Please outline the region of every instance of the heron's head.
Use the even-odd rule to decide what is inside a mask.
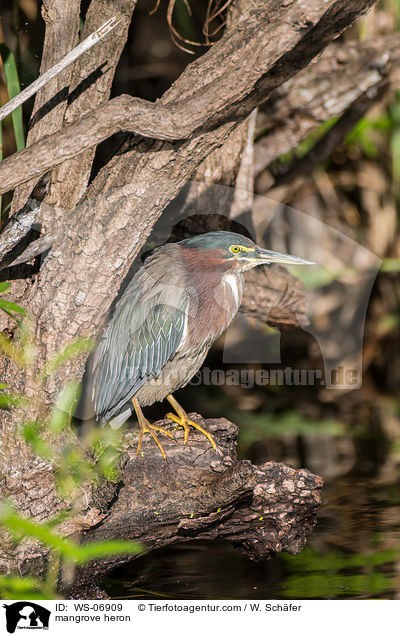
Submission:
[[[208,257],[214,265],[220,265],[225,271],[230,268],[237,271],[245,271],[258,265],[274,263],[279,263],[287,265],[292,264],[302,264],[311,265],[315,263],[295,256],[280,253],[264,249],[258,246],[250,239],[242,235],[236,233],[224,231],[217,231],[203,234],[182,241],[178,244],[190,249],[196,250],[200,260],[204,263],[204,259]]]

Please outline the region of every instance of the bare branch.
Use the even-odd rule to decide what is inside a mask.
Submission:
[[[389,84],[386,79],[367,93],[362,94],[343,114],[333,126],[315,145],[306,155],[294,162],[287,171],[277,177],[272,187],[268,189],[269,194],[278,200],[282,200],[282,198],[278,193],[278,189],[289,185],[295,188],[297,184],[297,180],[305,175],[310,175],[311,171],[317,166],[321,165],[332,153],[338,145],[354,127],[359,120],[363,117],[374,104],[380,100],[387,91]]]
[[[6,104],[0,108],[0,121],[1,121],[35,94],[45,85],[104,37],[120,23],[114,16],[71,51],[55,65],[36,80]]]
[[[278,157],[294,148],[322,123],[340,115],[345,111],[364,94],[372,100],[380,93],[379,87],[383,80],[388,82],[388,88],[396,89],[400,84],[399,64],[400,38],[399,34],[393,34],[373,41],[340,43],[333,43],[315,63],[281,86],[271,97],[269,101],[260,107],[257,122],[257,129],[261,134],[255,146],[255,173],[258,174]]]
[[[125,96],[119,97],[54,135],[14,155],[0,165],[0,192],[4,192],[99,143],[115,132],[129,130],[146,137],[168,140],[186,139],[194,134],[200,134],[230,121],[241,121],[278,86],[300,70],[358,15],[373,4],[375,0],[331,0],[327,2],[304,0],[300,14],[297,2],[285,7],[276,0],[267,1],[255,0],[250,10],[239,19],[238,27],[229,31],[208,53],[188,67],[180,79],[181,90],[177,100],[176,91],[168,91],[158,103],[154,104]]]
[[[13,215],[1,234],[0,251],[0,270],[4,267],[3,262],[6,256],[18,243],[22,241],[33,228],[40,212],[40,203],[33,199],[28,199],[26,206]]]

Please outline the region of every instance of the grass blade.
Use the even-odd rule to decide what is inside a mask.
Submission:
[[[17,67],[14,55],[4,43],[0,43],[0,55],[2,59],[7,86],[10,100],[20,93],[21,91]],[[22,150],[25,146],[25,137],[23,123],[22,106],[20,106],[11,114],[17,150]]]

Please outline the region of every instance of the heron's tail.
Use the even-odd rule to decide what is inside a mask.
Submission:
[[[107,422],[105,422],[102,424],[108,423],[111,428],[116,429],[120,428],[124,423],[128,420],[132,413],[130,408],[129,408],[118,414],[118,415]]]

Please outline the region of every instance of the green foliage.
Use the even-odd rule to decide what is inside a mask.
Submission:
[[[389,313],[382,316],[379,320],[377,326],[377,332],[380,337],[384,336],[396,330],[400,325],[400,314],[394,313]]]
[[[48,548],[50,553],[48,574],[45,580],[29,576],[0,576],[0,594],[2,599],[31,599],[52,599],[57,598],[56,586],[62,563],[64,567],[81,566],[93,560],[111,556],[142,553],[143,549],[139,544],[128,541],[99,541],[85,545],[81,545],[56,533],[52,528],[53,523],[41,524],[22,517],[16,513],[10,505],[5,504],[0,510],[0,524],[12,537],[16,543],[23,541],[28,538],[36,540]]]
[[[3,126],[1,120],[0,123],[0,163],[3,159]],[[3,199],[1,193],[0,196],[0,226],[1,228],[2,214],[2,201]]]
[[[15,406],[26,406],[29,402],[25,397],[15,393],[6,392],[7,385],[2,384],[4,385],[0,385],[0,409],[6,409],[11,408]]]
[[[365,117],[360,120],[346,138],[346,143],[349,145],[358,145],[367,157],[374,160],[379,156],[379,149],[377,142],[380,137],[375,133],[387,133],[391,131],[392,123],[389,114],[386,113],[377,118],[371,118]]]
[[[322,123],[314,132],[307,136],[305,140],[302,141],[296,149],[296,153],[297,157],[301,158],[308,154],[308,153],[324,135],[328,133],[329,131],[334,125],[338,121],[338,117],[332,117],[332,118]]]
[[[381,271],[384,272],[399,272],[400,270],[400,258],[385,258],[382,263],[381,267]]]
[[[387,141],[390,150],[392,177],[393,185],[396,196],[400,196],[400,91],[397,91],[393,101],[381,115],[373,117],[367,116],[362,118],[346,138],[347,145],[357,145],[368,158],[372,160],[376,160],[383,155],[386,151],[384,142]]]
[[[343,268],[339,274],[339,272],[319,265],[318,267],[303,268],[296,266],[289,266],[288,268],[295,276],[301,280],[306,290],[309,291],[323,287],[324,287],[337,280],[340,274],[343,273]]]
[[[52,589],[46,583],[35,577],[7,576],[0,576],[0,596],[2,599],[15,600],[43,600],[56,598],[56,595]]]
[[[90,352],[93,347],[93,341],[88,338],[82,338],[69,344],[60,352],[55,357],[55,358],[47,363],[43,371],[42,380],[44,381],[67,361],[80,354]]]
[[[303,158],[316,144],[333,126],[337,122],[338,118],[334,117],[320,125],[310,134],[294,149],[281,155],[278,160],[281,164],[290,165],[294,160]],[[263,136],[264,131],[261,131],[257,137],[258,138]]]
[[[6,84],[10,100],[20,93],[21,89],[15,56],[4,43],[0,43],[0,56],[3,66]],[[17,150],[22,150],[25,146],[25,136],[23,122],[23,116],[22,105],[11,114],[11,118],[15,140]],[[3,122],[0,122],[0,161],[3,161]],[[3,211],[2,209],[3,198],[0,194],[0,228],[2,218],[6,213],[11,204],[11,201]]]

